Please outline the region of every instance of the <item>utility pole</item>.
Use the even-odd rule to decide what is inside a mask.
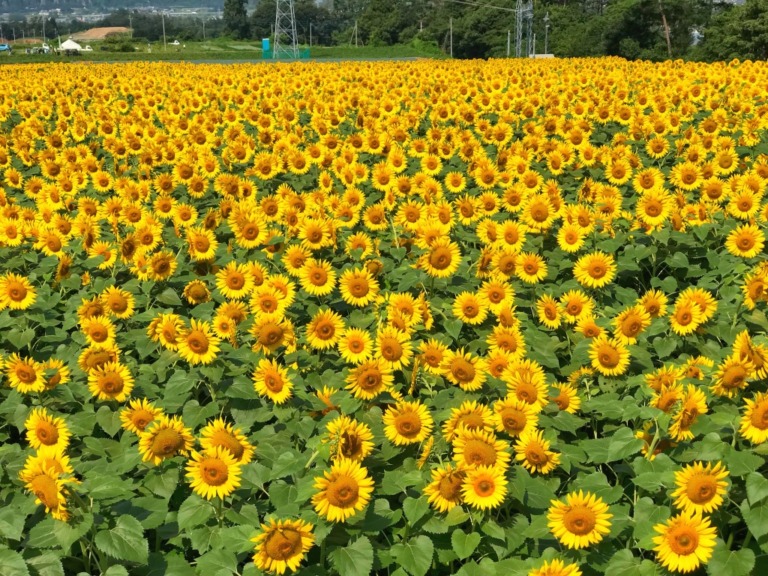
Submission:
[[[202,19],[203,36],[203,40],[205,43],[206,37],[205,26],[206,22],[205,18]]]
[[[309,28],[309,43],[310,49],[312,46],[312,24],[310,21]]]
[[[508,29],[507,40],[506,55],[508,59],[510,57],[511,41],[511,31],[509,30]]]
[[[132,15],[133,14],[129,13],[129,23],[130,33],[130,37],[133,38],[133,34],[132,19]]]
[[[164,16],[164,12],[161,12],[162,25],[163,37],[164,47],[164,51],[167,51],[167,44],[165,27]]]
[[[453,32],[452,21],[452,17],[450,17],[449,20],[449,35],[450,53],[450,57],[453,58]]]
[[[46,36],[45,29],[46,19],[47,18],[43,17],[43,43],[47,42],[46,41]]]
[[[548,15],[548,12],[546,12],[544,20],[545,26],[545,39],[544,52],[545,54],[549,54],[548,47],[548,32],[550,24],[549,23],[550,19]]]

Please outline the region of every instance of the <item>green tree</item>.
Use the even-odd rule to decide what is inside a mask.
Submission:
[[[246,0],[224,0],[223,15],[226,32],[236,39],[243,39],[249,37],[249,26],[246,8]]]

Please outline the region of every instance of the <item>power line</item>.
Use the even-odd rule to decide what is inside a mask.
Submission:
[[[485,8],[490,8],[504,11],[513,12],[518,11],[515,9],[477,2],[472,2],[465,0],[445,0],[448,2],[478,7]]]

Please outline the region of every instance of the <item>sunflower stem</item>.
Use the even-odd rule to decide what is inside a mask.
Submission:
[[[218,522],[219,528],[223,527],[223,507],[224,499],[220,496],[216,501],[216,514]]]
[[[735,531],[731,531],[728,537],[726,544],[726,550],[730,550],[734,539]]]
[[[747,530],[744,540],[742,544],[741,549],[745,549],[750,544],[752,536],[751,530]]]

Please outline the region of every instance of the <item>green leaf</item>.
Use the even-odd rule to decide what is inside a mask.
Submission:
[[[392,553],[400,566],[412,576],[425,576],[431,565],[434,551],[434,546],[431,539],[426,536],[422,535],[411,539],[404,543],[399,543],[392,546]]]
[[[463,560],[471,556],[480,543],[481,539],[480,533],[472,532],[468,534],[457,528],[452,534],[451,539],[452,546],[454,551],[461,560]]]
[[[768,498],[768,480],[762,474],[756,473],[751,473],[746,476],[746,485],[747,495],[750,505],[754,506],[759,503]]]
[[[768,534],[768,502],[764,501],[751,507],[747,499],[745,500],[740,507],[744,520],[754,537],[759,539]]]
[[[360,536],[357,540],[343,548],[338,548],[330,553],[330,559],[337,572],[346,576],[368,576],[372,570],[374,557],[374,553],[372,545],[369,539],[365,536]]]
[[[35,556],[27,559],[27,564],[31,571],[31,576],[65,576],[64,570],[60,559],[54,552],[47,552],[37,556]]]
[[[93,524],[93,515],[89,514],[85,514],[79,523],[69,522],[55,521],[53,525],[53,533],[64,551],[69,551],[72,544],[88,532],[91,528]]]
[[[429,504],[427,498],[423,497],[418,499],[408,497],[403,503],[403,510],[407,519],[411,525],[415,525],[429,510]]]
[[[100,407],[96,414],[96,420],[100,426],[110,437],[114,437],[121,427],[121,422],[120,413],[117,411],[113,411],[107,406],[105,405]]]
[[[120,516],[112,529],[99,531],[94,540],[97,547],[106,554],[116,559],[146,564],[148,556],[148,545],[143,528],[138,520],[130,516]]]
[[[651,549],[654,545],[652,539],[657,535],[654,529],[656,524],[666,521],[670,515],[670,511],[668,507],[655,505],[650,498],[644,497],[639,500],[635,506],[634,511],[634,519],[635,525],[633,535],[638,541],[637,547],[644,549]]]
[[[182,302],[175,290],[171,288],[167,288],[155,299],[160,303],[171,306],[178,306],[182,305]]]
[[[631,550],[624,549],[616,553],[611,559],[605,569],[605,576],[653,576],[658,572],[656,564],[649,560],[642,560],[634,556]]]
[[[212,506],[209,502],[194,494],[192,494],[183,502],[179,508],[177,519],[178,525],[180,530],[184,530],[204,524],[207,520],[213,516],[214,511]]]
[[[104,576],[128,576],[129,573],[125,567],[119,565],[115,565],[110,567],[104,572]]]
[[[747,576],[751,574],[755,564],[755,553],[749,548],[738,550],[728,550],[722,540],[719,540],[714,548],[713,553],[707,565],[707,572],[712,576],[718,576],[722,575],[733,576]]]
[[[35,330],[28,328],[24,330],[20,330],[15,327],[4,335],[7,342],[11,343],[17,351],[19,351],[27,346],[35,337]]]
[[[2,567],[2,576],[29,576],[29,570],[21,554],[12,550],[7,549],[3,550],[0,550],[0,567]]]
[[[621,485],[611,486],[603,473],[596,472],[591,474],[583,476],[579,476],[573,484],[573,489],[577,489],[587,491],[592,493],[604,500],[608,504],[612,504],[620,499],[623,493],[623,488]]]
[[[221,574],[232,574],[237,572],[237,558],[235,554],[224,550],[218,549],[207,553],[200,557],[197,562],[197,574],[201,576],[209,576]]]
[[[607,435],[609,437],[592,440],[583,440],[580,444],[587,454],[591,462],[598,464],[603,464],[626,459],[630,456],[640,451],[644,444],[643,441],[635,437],[634,433],[629,427],[623,427]]]
[[[22,513],[16,506],[3,506],[0,510],[0,536],[13,540],[20,540],[23,530],[26,517],[26,514]]]

